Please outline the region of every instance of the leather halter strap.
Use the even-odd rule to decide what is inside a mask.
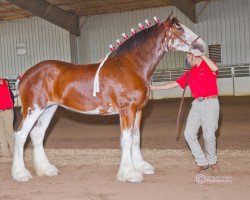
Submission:
[[[190,45],[190,49],[191,47],[200,37],[199,36],[194,40],[193,40],[191,44]]]

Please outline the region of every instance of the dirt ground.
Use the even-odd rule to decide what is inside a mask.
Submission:
[[[25,162],[33,177],[31,181],[23,183],[15,182],[11,177],[11,158],[0,158],[0,200],[16,199],[21,200],[32,199],[37,200],[42,199],[57,200],[55,199],[68,200],[82,199],[91,200],[120,200],[127,199],[136,200],[197,199],[207,200],[214,199],[249,199],[250,191],[250,96],[244,97],[219,97],[221,108],[219,126],[217,133],[218,156],[221,170],[216,173],[210,169],[198,174],[193,172],[194,161],[183,136],[185,122],[192,100],[187,98],[183,106],[181,136],[178,143],[174,134],[176,129],[176,121],[180,99],[151,100],[143,111],[141,147],[144,158],[157,168],[155,175],[144,175],[144,182],[139,184],[116,182],[116,175],[119,165],[120,156],[119,139],[119,116],[86,116],[59,108],[56,113],[46,134],[45,147],[49,160],[59,168],[61,174],[56,177],[37,177],[33,170],[31,145],[29,140],[26,145]],[[19,108],[17,112],[15,127],[17,127],[20,120]],[[203,146],[202,132],[200,131],[200,141]]]

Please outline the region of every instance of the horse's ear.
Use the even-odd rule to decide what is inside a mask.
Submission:
[[[166,22],[167,21],[170,21],[171,23],[173,13],[173,9],[172,8],[171,12],[167,18]]]

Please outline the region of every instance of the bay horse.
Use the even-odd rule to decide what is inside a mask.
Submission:
[[[109,54],[99,63],[83,65],[51,60],[43,61],[37,64],[26,71],[19,82],[19,93],[22,104],[22,119],[19,127],[15,134],[15,149],[13,157],[12,170],[12,175],[15,181],[27,181],[32,178],[31,174],[25,167],[23,156],[25,142],[29,133],[34,147],[33,153],[34,167],[37,175],[41,176],[45,175],[50,176],[58,175],[59,171],[55,166],[50,163],[46,156],[43,143],[45,132],[58,106],[81,113],[88,114],[108,115],[119,114],[121,134],[120,141],[122,152],[119,170],[118,169],[117,180],[121,181],[136,182],[143,182],[143,174],[153,174],[155,170],[153,166],[147,162],[143,160],[140,148],[140,124],[143,108],[146,104],[149,98],[150,90],[150,79],[159,61],[167,51],[177,51],[190,52],[197,56],[199,56],[205,53],[205,42],[175,18],[170,15],[164,22],[158,23],[137,33],[129,38],[124,42],[115,50]],[[98,76],[97,91],[93,94],[95,78],[98,70]]]

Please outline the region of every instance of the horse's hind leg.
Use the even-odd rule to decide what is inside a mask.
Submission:
[[[155,170],[153,166],[147,162],[143,161],[143,160],[140,148],[140,126],[142,111],[138,111],[137,110],[136,117],[134,125],[133,138],[132,155],[133,162],[135,169],[136,169],[142,173],[147,174],[154,174],[154,170]]]
[[[132,150],[133,138],[132,138],[134,122],[135,118],[135,111],[134,111],[130,109],[126,110],[120,111],[120,115],[121,133],[121,140],[122,156],[119,170],[117,175],[117,179],[120,181],[138,182],[142,182],[143,178],[142,173],[135,169],[133,164],[132,157]]]
[[[46,130],[58,106],[59,105],[52,105],[45,109],[43,113],[38,119],[30,134],[34,148],[33,155],[34,165],[36,173],[39,176],[43,176],[45,175],[50,176],[54,176],[58,175],[59,170],[53,165],[50,163],[46,156],[43,145],[43,142]]]
[[[30,173],[25,167],[23,158],[24,146],[26,140],[28,135],[34,124],[42,113],[43,113],[44,109],[42,109],[36,108],[27,115],[27,116],[23,118],[20,126],[17,132],[15,132],[15,145],[13,158],[12,169],[12,175],[15,181],[27,181],[32,178],[31,174]]]

